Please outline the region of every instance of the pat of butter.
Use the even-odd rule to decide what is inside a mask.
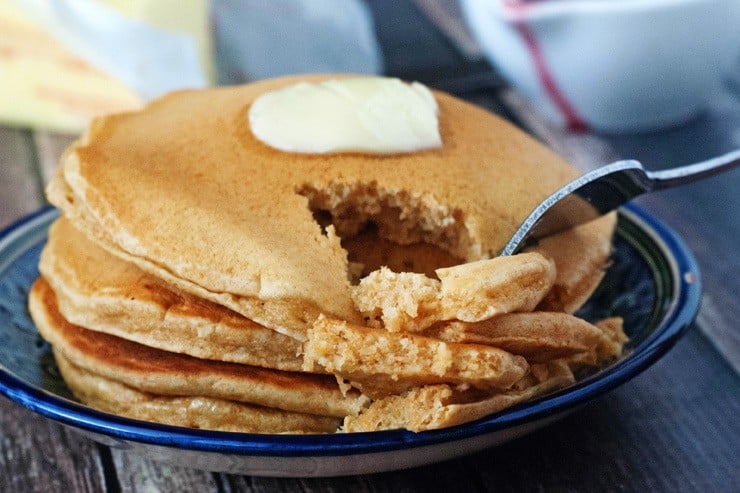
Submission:
[[[374,77],[361,77],[325,81],[317,83],[301,83],[261,95],[253,103],[249,111],[249,124],[255,137],[269,146],[287,152],[316,153],[361,152],[378,154],[405,153],[442,146],[438,125],[438,105],[428,87],[416,82],[408,84],[394,78]]]

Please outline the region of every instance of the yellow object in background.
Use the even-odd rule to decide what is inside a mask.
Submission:
[[[82,130],[94,116],[140,108],[145,100],[178,86],[178,77],[188,87],[202,86],[212,79],[212,69],[207,0],[191,0],[179,2],[172,0],[88,0],[84,2],[66,3],[68,10],[61,12],[66,2],[0,0],[0,123],[76,133]],[[91,35],[104,36],[112,24],[118,29],[107,38],[96,39]],[[136,28],[130,39],[122,39],[128,27]],[[151,32],[154,43],[136,34]],[[182,53],[181,65],[167,63]],[[122,46],[131,49],[128,53],[118,50]],[[171,43],[156,43],[160,38]]]
[[[209,0],[96,0],[100,3],[109,6],[127,17],[145,22],[159,29],[181,33],[194,39],[198,48],[198,59],[204,73],[212,85],[215,79],[211,28],[209,20]]]
[[[78,132],[96,115],[133,109],[142,105],[141,98],[122,83],[103,73],[63,47],[41,28],[8,4],[0,2],[0,106],[0,118],[1,122],[23,126],[40,127],[69,132]]]

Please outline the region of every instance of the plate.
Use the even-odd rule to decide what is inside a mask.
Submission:
[[[0,233],[0,393],[22,406],[71,428],[109,446],[130,450],[156,460],[208,470],[255,475],[293,477],[328,476],[371,473],[418,466],[467,454],[508,441],[552,422],[637,375],[669,350],[693,320],[698,310],[701,290],[697,265],[691,253],[674,232],[642,210],[629,206],[621,210],[612,262],[599,288],[579,314],[590,321],[614,315],[623,316],[630,341],[622,359],[568,388],[519,405],[479,420],[450,428],[416,433],[401,431],[324,435],[268,435],[206,431],[155,424],[102,413],[74,401],[59,374],[47,343],[40,338],[26,308],[27,293],[38,274],[37,265],[49,224],[59,215],[55,209],[44,209],[21,220]]]

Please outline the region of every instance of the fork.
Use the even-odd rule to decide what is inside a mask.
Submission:
[[[523,222],[502,250],[500,255],[514,255],[532,240],[553,234],[594,219],[611,211],[642,194],[689,183],[730,169],[740,164],[740,148],[720,156],[697,163],[660,171],[647,171],[637,160],[622,160],[596,169],[577,178],[564,186],[540,203]]]

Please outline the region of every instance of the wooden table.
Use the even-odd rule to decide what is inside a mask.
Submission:
[[[740,416],[740,251],[740,171],[687,188],[640,199],[639,203],[681,233],[698,258],[704,277],[705,292],[702,310],[694,327],[668,355],[637,378],[559,422],[513,442],[474,455],[416,469],[358,477],[319,479],[270,479],[222,474],[166,465],[96,443],[0,397],[0,492],[43,491],[390,491],[739,491]],[[683,127],[648,135],[613,137],[571,134],[548,126],[477,57],[474,47],[466,50],[448,10],[439,12],[440,2],[418,0],[415,5],[385,1],[372,2],[389,73],[415,79],[450,90],[513,120],[585,169],[622,156],[638,158],[654,169],[685,163],[740,147],[740,91],[730,84],[712,102],[704,116]],[[0,128],[0,228],[43,205],[42,189],[70,137],[18,128]],[[443,28],[442,32],[428,21],[430,15]]]

